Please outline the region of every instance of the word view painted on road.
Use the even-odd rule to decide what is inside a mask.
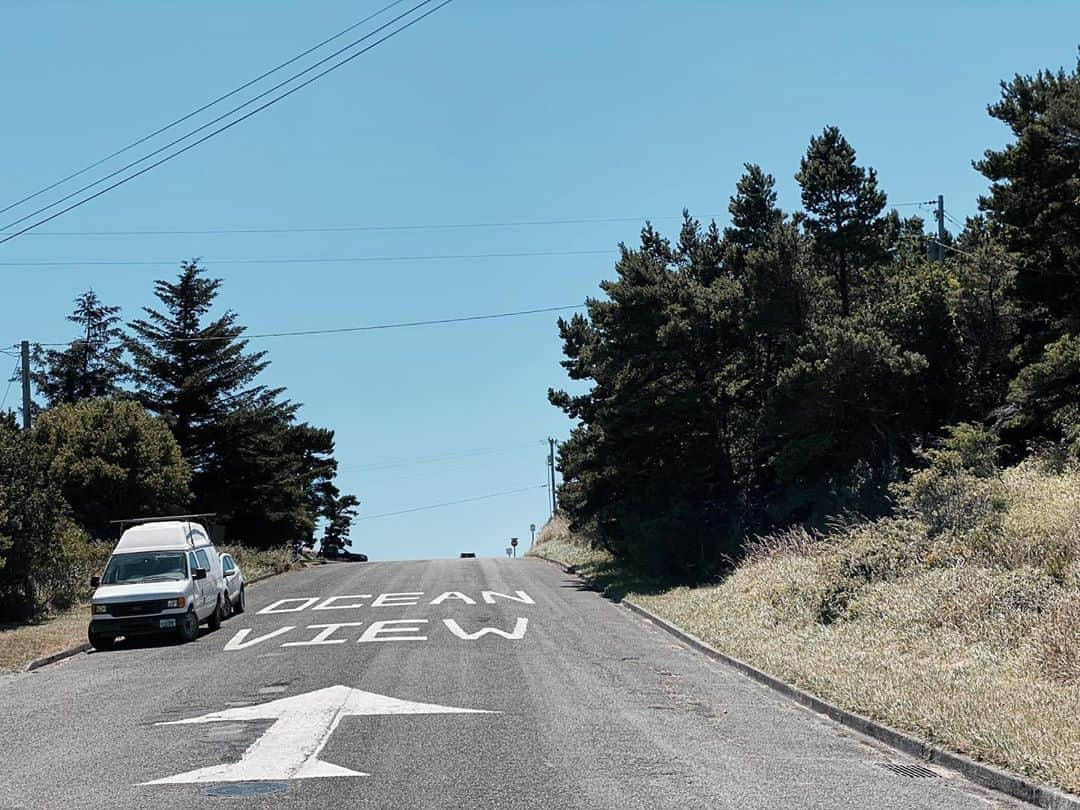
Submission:
[[[523,616],[506,621],[504,626],[477,623],[464,616],[459,619],[415,617],[364,621],[322,622],[304,625],[289,624],[254,635],[251,628],[239,629],[226,644],[223,651],[240,651],[276,640],[283,648],[300,647],[337,646],[353,640],[358,643],[408,642],[427,641],[431,631],[443,632],[463,641],[476,641],[489,637],[517,641],[525,637],[529,620]],[[518,590],[511,594],[483,590],[475,597],[460,591],[443,592],[428,599],[423,592],[406,592],[303,597],[292,597],[277,600],[258,611],[257,616],[403,607],[473,606],[498,604],[500,600],[523,605],[535,605],[535,601],[524,591]]]

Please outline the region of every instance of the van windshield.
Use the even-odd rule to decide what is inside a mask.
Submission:
[[[188,576],[186,557],[183,552],[145,552],[139,553],[117,554],[110,558],[102,579],[102,584],[117,584],[154,581],[183,580]]]

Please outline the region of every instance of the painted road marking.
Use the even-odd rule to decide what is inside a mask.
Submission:
[[[238,650],[242,650],[281,635],[295,629],[294,626],[284,626],[269,633],[256,637],[250,641],[246,641],[247,636],[253,631],[247,628],[239,630],[227,643],[223,649],[227,651]]]
[[[428,635],[421,635],[429,621],[425,617],[374,621],[367,625],[356,641],[360,643],[381,642],[404,642],[427,641]],[[475,641],[489,635],[516,641],[524,638],[528,625],[528,618],[518,617],[515,622],[513,629],[508,631],[498,627],[484,626],[468,633],[455,619],[443,619],[442,623],[453,636],[464,641]],[[333,637],[340,629],[365,626],[365,622],[340,622],[308,625],[304,630],[319,631],[312,637],[306,640],[283,642],[279,646],[283,648],[340,645],[346,642],[347,638]],[[223,651],[238,651],[247,649],[295,630],[297,626],[284,626],[262,635],[249,638],[252,630],[248,628],[241,629],[223,646]]]
[[[473,633],[468,633],[462,629],[460,625],[452,619],[444,619],[443,623],[454,635],[463,640],[476,640],[488,634],[493,634],[509,640],[519,640],[524,637],[528,622],[528,618],[518,618],[512,631],[508,632],[494,627],[484,627]]]
[[[267,719],[276,721],[244,752],[239,761],[206,767],[143,783],[147,785],[222,782],[255,781],[364,776],[369,774],[348,769],[321,760],[317,757],[344,716],[419,714],[491,714],[496,712],[415,702],[337,685],[307,693],[251,706],[233,708],[188,719],[159,723],[155,725],[177,725]]]
[[[337,639],[331,639],[328,637],[342,627],[354,627],[363,625],[358,622],[344,623],[313,625],[309,626],[308,629],[317,629],[322,628],[314,638],[307,641],[282,643],[281,647],[306,646],[329,645],[345,644],[345,639],[341,638]]]
[[[409,607],[420,605],[425,592],[396,592],[379,594],[373,598],[371,594],[362,594],[284,598],[276,601],[258,611],[258,615],[302,612],[306,610],[345,610],[366,608]],[[524,590],[516,590],[511,594],[485,590],[480,592],[479,600],[463,592],[457,591],[443,592],[425,604],[437,606],[450,600],[474,607],[480,602],[493,605],[500,599],[521,604],[536,605],[535,601]],[[361,600],[374,599],[369,604]]]
[[[403,626],[408,625],[426,624],[428,619],[404,619],[402,620],[387,620],[374,622],[366,629],[358,640],[360,642],[399,641],[426,641],[428,636],[406,635],[410,633],[419,633],[422,628]]]

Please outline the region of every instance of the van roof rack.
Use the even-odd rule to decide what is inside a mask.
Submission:
[[[148,523],[196,519],[199,518],[209,518],[216,517],[217,513],[200,513],[196,514],[191,514],[149,517],[115,520],[109,522],[113,525],[120,525],[122,529],[124,526],[131,525]]]

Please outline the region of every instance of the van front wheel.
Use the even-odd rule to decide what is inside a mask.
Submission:
[[[199,625],[198,618],[194,610],[191,610],[181,619],[178,631],[179,642],[186,643],[193,641],[198,637],[199,631]]]
[[[91,646],[96,650],[109,650],[113,648],[116,641],[115,637],[107,636],[103,636],[89,629],[88,634],[88,640]]]

